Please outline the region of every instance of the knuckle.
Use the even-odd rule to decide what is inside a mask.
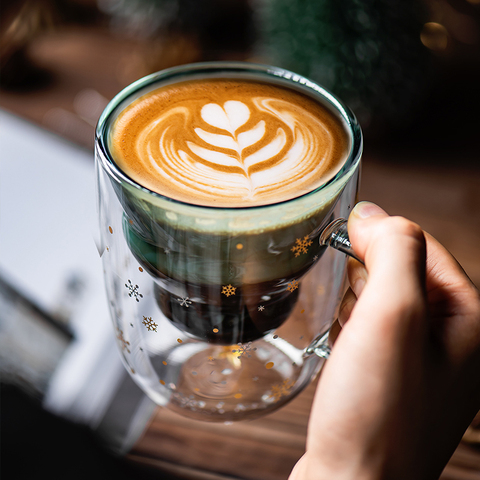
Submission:
[[[470,284],[468,289],[468,293],[464,302],[469,305],[477,324],[479,335],[479,344],[480,342],[480,292],[474,284]]]
[[[399,216],[394,216],[386,219],[385,228],[389,233],[409,237],[424,244],[425,242],[424,233],[420,226],[414,222],[403,217]]]

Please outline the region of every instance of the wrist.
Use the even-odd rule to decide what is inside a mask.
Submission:
[[[386,480],[386,478],[382,473],[383,469],[372,462],[365,463],[365,462],[356,461],[352,458],[341,461],[332,461],[331,459],[311,458],[307,454],[302,458],[303,464],[295,473],[298,474],[288,480]]]

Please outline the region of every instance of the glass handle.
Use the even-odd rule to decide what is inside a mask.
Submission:
[[[327,360],[331,352],[331,348],[329,344],[329,338],[330,328],[327,331],[319,336],[309,345],[305,351],[304,356],[310,356],[311,354],[315,354],[320,357]]]
[[[355,254],[348,236],[347,226],[348,220],[341,218],[333,221],[325,228],[320,236],[319,241],[320,245],[329,246],[338,250],[350,256],[363,263]]]
[[[363,262],[355,255],[348,235],[347,226],[348,220],[340,218],[333,221],[325,228],[320,236],[319,241],[320,245],[332,247],[350,256],[363,264]],[[317,337],[305,351],[305,355],[315,354],[320,357],[326,359],[330,356],[331,350],[329,343],[329,337],[330,329],[329,329]]]

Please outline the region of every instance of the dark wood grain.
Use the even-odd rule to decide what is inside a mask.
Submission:
[[[304,454],[308,419],[315,385],[311,385],[287,406],[261,419],[235,423],[228,425],[198,422],[183,418],[165,409],[159,409],[144,435],[136,445],[130,455],[133,460],[154,462],[160,460],[159,466],[165,468],[166,464],[182,465],[194,471],[211,472],[223,475],[219,478],[237,478],[253,480],[279,480],[288,478],[289,473],[297,461]]]

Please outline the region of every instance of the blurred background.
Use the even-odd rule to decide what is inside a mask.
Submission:
[[[365,134],[365,153],[360,198],[377,202],[390,213],[408,216],[440,240],[458,259],[475,284],[480,286],[480,150],[480,0],[2,0],[0,25],[0,371],[2,378],[2,451],[16,475],[4,478],[28,478],[45,463],[58,466],[51,473],[75,478],[102,472],[122,478],[135,474],[149,478],[202,478],[198,472],[215,471],[218,478],[284,478],[303,450],[308,409],[292,428],[297,434],[295,447],[285,448],[285,462],[269,476],[258,466],[241,474],[232,470],[233,448],[224,445],[226,462],[217,464],[166,449],[157,432],[176,423],[169,417],[164,418],[125,376],[117,356],[102,289],[101,268],[94,240],[93,144],[96,121],[109,100],[124,87],[144,75],[179,64],[213,60],[243,60],[281,66],[314,79],[338,95],[356,112]],[[480,479],[479,418],[467,433],[460,451],[441,479]],[[157,467],[140,472],[97,450],[97,433],[114,451]],[[280,442],[272,432],[262,442],[242,431],[263,458],[278,458],[278,449],[269,451],[265,444]],[[267,433],[279,428],[280,416],[260,426]],[[180,472],[171,466],[180,457],[191,470]],[[182,448],[188,435],[179,430],[174,440]],[[38,452],[33,462],[24,462],[26,448]],[[194,427],[199,439],[206,433],[201,426]],[[57,440],[44,441],[49,430]],[[71,421],[81,430],[71,434]],[[58,439],[76,438],[71,445]],[[77,460],[83,451],[85,462]]]
[[[461,149],[461,155],[474,153],[476,114],[479,104],[478,88],[480,76],[480,0],[337,0],[89,0],[2,0],[0,65],[1,69],[2,106],[88,147],[92,146],[94,124],[106,101],[126,85],[147,74],[178,64],[210,60],[245,60],[282,66],[318,81],[338,95],[356,112],[366,133],[373,135],[377,143],[398,142],[397,147],[410,146],[443,152],[447,149]]]

